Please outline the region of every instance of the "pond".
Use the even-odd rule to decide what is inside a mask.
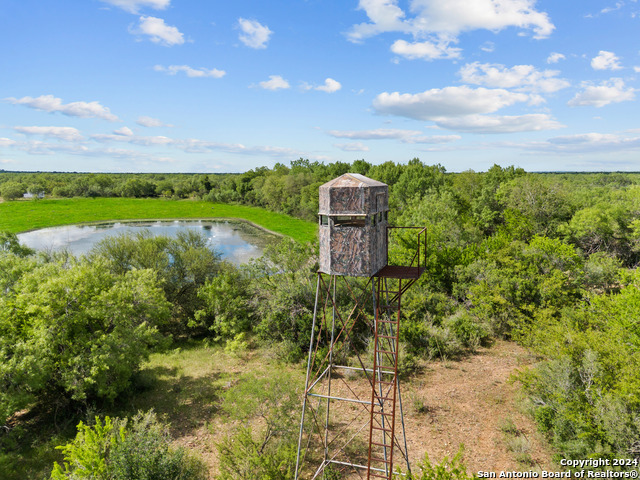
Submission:
[[[200,220],[196,221],[176,220],[174,221],[157,221],[113,222],[88,225],[76,225],[48,228],[18,234],[18,238],[21,243],[36,250],[57,251],[66,249],[76,256],[88,253],[95,244],[107,237],[138,232],[145,229],[154,235],[176,236],[179,231],[194,230],[206,236],[209,245],[225,259],[235,264],[241,264],[260,256],[265,246],[275,240],[277,236],[245,222],[224,220]]]

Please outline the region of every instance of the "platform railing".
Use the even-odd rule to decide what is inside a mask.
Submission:
[[[420,230],[417,234],[417,248],[408,267],[417,267],[418,269],[426,267],[427,249],[427,227],[399,226],[387,226],[387,249],[389,246],[389,231],[392,230],[409,230],[407,229]],[[414,263],[418,263],[415,266]]]

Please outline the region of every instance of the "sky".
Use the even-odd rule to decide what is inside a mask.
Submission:
[[[325,163],[363,159],[375,165],[391,160],[403,164],[415,157],[430,165],[441,164],[448,172],[485,171],[493,165],[521,167],[528,171],[640,171],[640,2],[636,0],[268,0],[3,0],[0,4],[0,40],[4,46],[0,61],[0,169],[30,171],[126,172],[240,172],[303,158]]]

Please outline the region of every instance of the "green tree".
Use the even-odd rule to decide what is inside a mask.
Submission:
[[[155,273],[149,270],[135,270],[122,275],[110,273],[104,262],[73,261],[69,264],[53,263],[38,265],[30,271],[24,272],[0,302],[0,420],[38,400],[47,398],[62,404],[69,400],[84,402],[95,399],[112,400],[127,387],[133,374],[155,345],[162,340],[157,328],[168,319],[169,307],[157,283]]]
[[[596,453],[602,457],[614,458],[630,454],[640,434],[640,420],[637,414],[640,404],[640,332],[639,326],[640,298],[640,274],[635,271],[622,276],[620,293],[601,295],[590,294],[588,301],[573,309],[565,309],[561,318],[538,323],[533,331],[534,347],[547,360],[522,377],[535,405],[535,417],[563,455],[587,456]]]
[[[136,269],[151,269],[157,274],[165,293],[167,300],[172,304],[172,322],[163,326],[173,333],[185,333],[189,322],[193,320],[195,312],[202,307],[202,300],[198,298],[198,289],[217,274],[220,255],[209,248],[206,237],[190,230],[179,234],[174,238],[163,236],[154,236],[146,231],[132,235],[124,235],[106,238],[97,244],[90,253],[90,258],[104,258],[110,270],[118,275]]]
[[[5,200],[14,200],[22,197],[25,192],[26,194],[27,188],[24,183],[12,181],[9,181],[2,184],[0,189],[0,193]]]
[[[472,212],[475,220],[479,227],[483,229],[487,234],[493,233],[498,225],[502,223],[501,215],[503,208],[496,195],[500,185],[512,179],[525,174],[524,170],[520,168],[516,168],[512,166],[504,168],[494,164],[489,170],[481,175],[481,188],[477,190],[476,194],[471,202]]]
[[[209,279],[198,290],[197,295],[203,302],[203,308],[195,312],[195,319],[190,323],[190,328],[200,328],[224,339],[230,339],[243,332],[250,330],[252,323],[252,315],[249,307],[251,295],[250,290],[250,279],[246,271],[239,269],[229,263],[223,263],[216,276]]]
[[[633,264],[635,258],[631,245],[632,229],[630,212],[620,204],[600,205],[579,210],[571,219],[562,231],[568,240],[577,245],[587,255],[597,252],[607,252],[616,256],[627,264]]]
[[[285,240],[277,244],[268,246],[265,250],[263,256],[253,267],[253,280],[251,286],[251,307],[255,316],[259,320],[254,329],[265,342],[285,342],[289,347],[293,358],[308,348],[315,295],[315,273],[317,269],[317,252],[314,252],[313,247],[300,245],[291,240]]]
[[[424,165],[417,157],[408,162],[407,166],[403,168],[402,172],[397,181],[392,187],[390,195],[390,202],[395,206],[402,208],[406,205],[414,201],[419,201],[422,197],[428,193],[436,193],[442,189],[447,182],[445,174],[445,168],[440,165],[428,166]]]
[[[555,234],[558,226],[570,220],[573,212],[568,195],[566,184],[542,175],[527,174],[513,179],[500,185],[496,193],[497,200],[503,207],[517,210],[533,222],[536,233],[549,236]]]
[[[4,252],[8,252],[23,257],[30,255],[36,252],[34,250],[19,243],[19,241],[16,234],[5,231],[0,231],[0,254]]]

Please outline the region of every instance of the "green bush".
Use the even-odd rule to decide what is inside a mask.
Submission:
[[[419,465],[420,473],[412,473],[407,475],[407,480],[469,480],[477,478],[474,474],[468,474],[463,459],[463,447],[462,445],[454,457],[450,459],[446,456],[439,464],[433,464],[429,459],[428,454],[425,454],[425,460]]]
[[[470,313],[464,309],[460,309],[454,314],[443,321],[443,327],[451,329],[459,341],[467,348],[474,352],[478,347],[487,345],[492,337],[492,333],[488,324],[482,322]]]
[[[252,430],[249,426],[242,426],[217,444],[220,462],[220,480],[289,480],[293,478],[297,444],[299,398],[295,386],[301,384],[302,380],[285,371],[268,376],[261,376],[250,374],[243,376],[237,384],[224,394],[223,408],[231,419],[246,422],[252,418],[259,418],[262,428]]]
[[[22,197],[25,192],[26,194],[27,188],[24,183],[9,181],[1,185],[1,190],[0,192],[5,200],[14,200]]]
[[[253,329],[265,343],[278,343],[286,340],[293,353],[298,349],[303,352],[308,349],[312,324],[316,284],[314,275],[317,270],[316,254],[311,246],[303,246],[291,240],[284,240],[277,244],[268,246],[265,250],[263,257],[254,264],[252,275],[250,304],[255,316],[259,320]]]
[[[270,448],[266,449],[261,440],[255,437],[251,430],[247,427],[240,427],[234,435],[225,438],[217,445],[220,461],[220,480],[292,480],[294,476],[293,467],[296,459],[297,447],[294,442],[282,443]]]
[[[251,313],[249,307],[250,293],[249,289],[250,281],[249,277],[245,270],[236,267],[226,262],[222,262],[217,275],[207,280],[205,284],[198,289],[197,296],[203,303],[202,308],[195,312],[195,318],[189,322],[189,328],[198,328],[220,338],[229,340],[240,334],[250,330],[251,326]]]
[[[9,252],[19,256],[24,257],[31,255],[36,252],[30,248],[20,244],[16,234],[5,231],[0,231],[0,253]]]
[[[64,464],[55,463],[51,475],[50,480],[203,480],[209,477],[204,462],[189,455],[181,448],[170,448],[170,439],[167,426],[159,422],[154,412],[150,411],[145,413],[140,412],[130,420],[105,417],[104,422],[97,416],[93,427],[79,423],[77,436],[72,442],[60,447],[64,455]]]
[[[187,327],[190,321],[192,322],[196,311],[203,307],[203,302],[198,296],[198,290],[217,274],[220,261],[220,256],[209,248],[206,237],[194,231],[181,232],[174,238],[166,236],[154,236],[147,231],[141,233],[105,238],[92,249],[90,256],[94,260],[100,258],[104,259],[109,269],[116,274],[120,274],[137,269],[152,269],[159,279],[167,299],[171,305],[172,322],[164,325],[164,332],[182,334],[188,331]],[[197,323],[191,323],[192,327],[198,327]]]
[[[151,349],[163,340],[157,329],[167,319],[169,312],[168,305],[152,270],[133,270],[123,275],[115,275],[108,271],[103,262],[71,261],[67,263],[40,263],[14,257],[7,279],[5,273],[0,274],[0,283],[10,287],[0,299],[0,424],[13,413],[38,401],[45,400],[61,405],[70,400],[85,402],[101,399],[111,401],[129,386],[130,379],[150,353]],[[11,264],[11,255],[0,258],[0,264]]]
[[[590,295],[589,302],[577,308],[564,310],[561,319],[538,324],[532,333],[536,350],[546,356],[546,360],[522,378],[536,406],[534,414],[540,425],[563,455],[587,458],[594,453],[611,458],[616,455],[628,455],[640,433],[640,419],[637,414],[640,404],[640,331],[638,327],[640,315],[640,274],[635,272],[622,280],[623,284],[618,294]]]

